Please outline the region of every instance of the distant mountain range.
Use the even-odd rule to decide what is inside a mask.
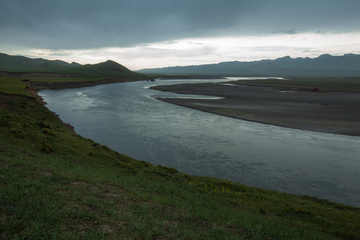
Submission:
[[[13,56],[0,53],[0,72],[22,72],[49,73],[114,77],[138,79],[144,79],[148,78],[143,74],[168,75],[192,75],[233,76],[237,77],[244,76],[259,76],[274,77],[279,76],[283,77],[290,76],[360,76],[360,54],[346,54],[342,56],[334,56],[327,54],[322,55],[316,58],[292,58],[288,56],[272,60],[264,60],[248,62],[233,61],[214,64],[184,66],[144,69],[133,72],[117,62],[112,61],[108,61],[96,64],[89,64],[83,65],[74,62],[70,63],[59,60],[48,60],[40,58],[34,59],[21,56]]]
[[[267,76],[271,77],[280,76],[360,76],[360,54],[346,54],[342,56],[333,56],[328,54],[324,54],[316,58],[292,58],[288,56],[272,60],[264,60],[248,62],[241,62],[237,61],[229,62],[223,62],[215,64],[170,67],[146,69],[139,70],[137,72],[145,74],[162,74],[185,75],[202,75],[233,76]]]
[[[99,76],[110,77],[116,77],[136,79],[146,79],[146,76],[140,73],[133,72],[122,65],[110,60],[108,61],[96,64],[89,64],[83,65],[74,62],[70,64],[64,61],[58,60],[48,60],[40,58],[36,59],[33,59],[21,56],[13,56],[1,53],[0,54],[0,72],[21,72],[44,73],[70,74],[75,75]]]

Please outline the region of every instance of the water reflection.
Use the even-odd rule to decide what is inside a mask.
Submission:
[[[176,168],[190,174],[212,176],[270,189],[292,193],[310,195],[360,207],[360,163],[358,157],[360,153],[360,138],[292,129],[245,121],[217,115],[158,101],[153,97],[176,97],[180,95],[148,89],[154,85],[166,85],[190,82],[205,82],[203,80],[159,80],[155,82],[140,82],[112,84],[77,89],[51,90],[39,92],[48,104],[48,108],[60,115],[61,119],[75,127],[75,131],[81,135],[108,146],[117,151],[137,159]],[[208,82],[220,82],[224,79],[204,80]]]

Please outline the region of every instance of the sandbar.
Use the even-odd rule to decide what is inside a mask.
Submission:
[[[158,86],[152,87],[152,89],[177,93],[181,94],[204,95],[221,97],[221,99],[180,98],[156,98],[162,101],[207,112],[240,119],[291,128],[321,132],[354,136],[360,136],[360,93],[354,92],[314,92],[306,90],[299,90],[292,88],[287,88],[263,86],[252,86],[238,82],[229,82],[225,83],[207,83],[185,84]]]

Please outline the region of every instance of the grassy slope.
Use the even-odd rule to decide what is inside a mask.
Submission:
[[[11,56],[4,54],[0,54],[0,71],[7,72],[19,72],[45,73],[66,74],[89,76],[116,77],[124,78],[129,79],[146,79],[145,75],[131,71],[122,65],[116,62],[112,61],[108,61],[96,64],[89,64],[85,65],[73,66],[65,65],[56,63],[56,62],[43,59],[32,59],[20,56]]]
[[[339,238],[360,239],[360,209],[306,196],[298,196],[251,187],[215,178],[190,176],[179,172],[175,169],[161,166],[156,166],[127,157],[94,142],[74,134],[64,126],[56,117],[37,101],[19,96],[8,96],[0,95],[0,235],[2,239],[80,239],[154,238],[169,239],[321,239],[335,239]],[[17,93],[24,86],[18,85]],[[0,90],[4,82],[0,79]]]

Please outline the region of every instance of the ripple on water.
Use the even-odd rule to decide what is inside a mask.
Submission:
[[[181,95],[149,89],[150,86],[195,82],[201,82],[205,80],[158,80],[154,82],[138,82],[111,84],[75,89],[49,90],[38,92],[48,103],[47,107],[58,114],[63,121],[74,126],[77,133],[134,158],[158,164],[174,167],[189,174],[204,175],[231,180],[254,186],[292,193],[310,195],[360,207],[360,147],[360,138],[292,129],[241,120],[217,115],[158,101],[153,97],[185,97]],[[218,79],[205,82],[221,82],[225,79]]]

